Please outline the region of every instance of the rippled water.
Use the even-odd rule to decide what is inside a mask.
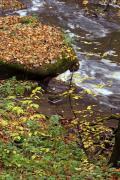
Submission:
[[[80,62],[80,67],[78,71],[74,73],[73,78],[73,82],[79,87],[90,90],[97,96],[93,96],[94,98],[99,100],[100,103],[115,108],[120,109],[120,8],[115,6],[110,8],[110,11],[103,14],[98,13],[98,11],[103,12],[104,7],[101,6],[101,10],[97,5],[91,4],[88,8],[90,9],[83,8],[79,1],[75,0],[68,1],[48,0],[32,0],[31,2],[23,0],[27,5],[28,9],[21,10],[14,12],[24,16],[33,13],[39,15],[41,22],[53,24],[62,27],[69,36],[74,39],[73,46]],[[68,71],[59,76],[58,78],[64,81],[68,81],[70,79],[71,73]],[[96,13],[94,13],[94,9],[97,9]]]

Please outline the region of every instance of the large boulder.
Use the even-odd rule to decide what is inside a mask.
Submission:
[[[72,48],[66,43],[64,38],[63,33],[60,29],[54,26],[50,26],[45,24],[40,23],[35,17],[28,16],[26,17],[13,16],[10,16],[6,17],[0,17],[0,61],[1,65],[5,65],[7,69],[7,67],[9,67],[14,68],[20,70],[20,69],[25,71],[40,75],[41,76],[56,75],[63,72],[68,69],[73,69],[78,66],[78,61],[74,52]]]

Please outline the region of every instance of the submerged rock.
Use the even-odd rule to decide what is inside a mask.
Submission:
[[[0,20],[0,39],[1,37],[0,46],[0,60],[1,64],[17,69],[26,70],[24,71],[30,72],[41,75],[41,76],[56,75],[63,72],[68,69],[70,69],[74,70],[78,65],[78,61],[74,52],[72,48],[65,42],[65,37],[64,39],[63,33],[60,29],[54,26],[50,26],[45,24],[40,23],[35,17],[28,16],[26,17],[13,16],[10,16],[6,17],[1,17]]]

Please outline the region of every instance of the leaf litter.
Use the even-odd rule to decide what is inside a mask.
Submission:
[[[0,0],[0,10],[15,10],[22,9],[26,8],[24,4],[18,0]]]
[[[74,60],[76,58],[72,50],[72,48],[67,46],[64,40],[63,35],[63,33],[58,27],[48,25],[40,23],[36,17],[28,16],[24,17],[14,16],[8,16],[6,17],[0,17],[0,39],[1,37],[0,46],[0,59],[1,61],[6,63],[11,64],[17,63],[21,65],[25,65],[26,68],[31,69],[39,67],[43,65],[44,64],[49,64],[53,63],[57,60],[59,59],[63,59],[63,57],[66,57],[70,59],[70,60]]]

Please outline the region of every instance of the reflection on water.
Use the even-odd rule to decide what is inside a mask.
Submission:
[[[115,108],[120,108],[120,23],[118,15],[120,11],[119,7],[117,8],[113,8],[107,15],[94,17],[89,14],[89,10],[87,8],[87,16],[81,4],[75,3],[75,1],[69,1],[45,0],[33,0],[27,4],[28,8],[25,10],[20,10],[15,12],[23,16],[28,14],[35,13],[39,15],[41,21],[48,23],[54,24],[63,28],[70,36],[70,37],[74,38],[73,46],[80,61],[80,67],[78,71],[74,73],[73,77],[73,81],[76,85],[85,89],[90,89],[96,96],[94,98],[98,99],[100,103],[108,105]],[[71,75],[69,71],[68,71],[58,77],[60,79],[65,81],[69,80]],[[96,8],[96,5],[91,5],[92,9]]]

